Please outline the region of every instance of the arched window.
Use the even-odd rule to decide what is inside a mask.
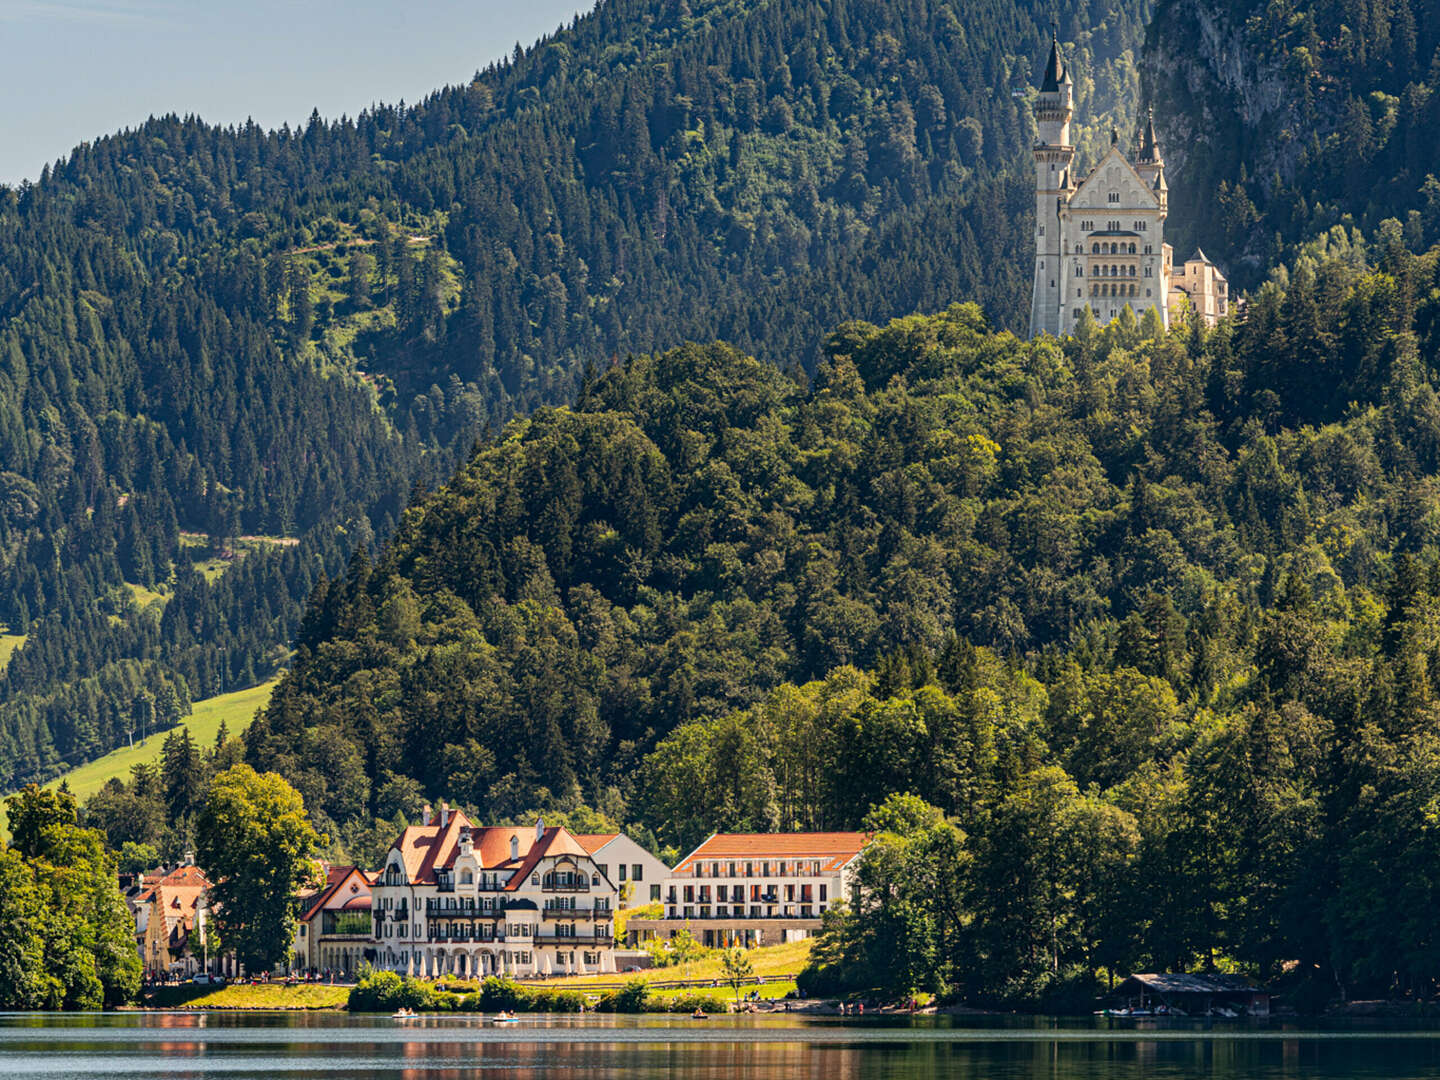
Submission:
[[[462,871],[461,876],[461,884],[473,884],[473,873],[468,869]]]
[[[1136,244],[1132,242],[1128,246],[1128,251],[1131,255],[1136,253]]]
[[[1129,268],[1129,276],[1135,278],[1137,269],[1135,265],[1131,265]]]
[[[1092,243],[1092,254],[1099,254],[1101,250],[1101,246],[1098,242]]]
[[[1129,295],[1133,297],[1137,295],[1137,288],[1136,284],[1132,283],[1129,287]]]
[[[1083,254],[1083,244],[1077,242],[1075,246],[1075,254]]]
[[[1118,245],[1112,242],[1109,248],[1109,253],[1113,255],[1118,253]]]

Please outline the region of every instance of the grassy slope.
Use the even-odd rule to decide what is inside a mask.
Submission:
[[[720,954],[716,953],[689,964],[651,969],[637,973],[582,976],[546,980],[546,985],[582,988],[594,985],[614,985],[631,978],[641,978],[647,982],[685,980],[705,980],[724,979]],[[806,965],[814,940],[807,940],[749,950],[749,956],[755,976],[794,976]],[[776,985],[783,996],[784,989],[794,989],[794,983]],[[772,988],[767,985],[764,996],[770,997]]]
[[[349,987],[318,984],[306,984],[290,987],[272,984],[255,986],[245,985],[226,986],[218,989],[190,986],[159,988],[152,1002],[146,1002],[156,1007],[198,1009],[343,1009],[348,1001]]]
[[[7,633],[0,633],[0,672],[5,668],[12,653],[25,642],[26,636]]]
[[[222,720],[232,734],[240,734],[248,726],[256,711],[266,703],[277,679],[254,687],[195,702],[191,714],[184,723],[197,743],[203,747],[212,746]],[[168,731],[152,735],[132,746],[124,747],[74,769],[46,785],[51,787],[65,781],[80,802],[97,791],[112,777],[127,779],[134,764],[157,759]],[[8,840],[8,829],[3,810],[0,806],[0,836]]]
[[[248,726],[256,711],[265,704],[277,680],[272,680],[258,686],[195,702],[192,713],[184,722],[196,743],[205,748],[213,744],[222,720],[232,734],[239,734]],[[170,732],[163,732],[152,735],[130,747],[124,747],[66,773],[52,783],[68,782],[71,791],[81,800],[99,790],[112,776],[127,779],[132,765],[158,758],[164,740]]]

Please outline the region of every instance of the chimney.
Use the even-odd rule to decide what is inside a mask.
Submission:
[[[439,813],[439,825],[442,830],[448,825],[449,817],[449,808],[447,803],[442,800],[440,804]]]
[[[195,859],[193,851],[188,850],[184,852],[183,859],[183,866],[193,866],[195,863]]]
[[[537,820],[535,830],[535,839],[537,843],[543,839],[545,828],[543,821],[543,817],[537,817]]]
[[[422,809],[422,826],[429,826],[431,822],[431,817],[432,813],[430,805],[427,802]]]
[[[510,857],[511,861],[517,861],[519,857],[519,843],[518,836],[512,835],[510,839]]]

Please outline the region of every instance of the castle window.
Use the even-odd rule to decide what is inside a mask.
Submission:
[[[1129,277],[1136,277],[1136,268],[1133,264],[1129,268]]]
[[[1083,254],[1083,244],[1079,243],[1076,243],[1075,248],[1075,254]]]
[[[1152,294],[1152,290],[1151,290],[1147,288],[1145,296],[1150,297]]]
[[[1148,278],[1152,276],[1152,268],[1148,266],[1144,268],[1144,276]]]
[[[1083,297],[1083,289],[1077,287],[1077,297]]]
[[[1137,295],[1137,286],[1132,283],[1129,287],[1129,295],[1133,297]]]
[[[1148,255],[1153,254],[1152,245],[1147,244],[1144,248],[1144,254]]]
[[[1097,242],[1092,244],[1092,254],[1099,254],[1101,249],[1101,245]]]
[[[1038,231],[1040,236],[1045,236],[1045,227],[1042,223],[1039,227]]]
[[[1136,246],[1133,242],[1128,245],[1128,254],[1136,254]]]
[[[1050,288],[1054,288],[1056,284],[1055,280],[1052,279],[1050,282]]]
[[[1107,201],[1112,204],[1116,204],[1120,202],[1120,193],[1116,192],[1111,192],[1107,194]]]

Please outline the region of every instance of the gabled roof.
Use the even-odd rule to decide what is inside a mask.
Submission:
[[[1112,145],[1069,198],[1072,206],[1090,186],[1102,183],[1101,174],[1112,161],[1122,166],[1128,172],[1141,192],[1153,201],[1155,205],[1159,206],[1159,197],[1148,182],[1139,175],[1134,166],[1125,156],[1117,145]],[[1093,208],[1098,213],[1106,207]],[[1124,209],[1119,206],[1111,209]]]
[[[593,855],[622,834],[619,833],[610,833],[606,834],[572,834],[585,850]]]
[[[449,865],[458,847],[460,828],[473,828],[472,823],[460,810],[450,811],[447,823],[443,828],[438,823],[407,827],[392,845],[392,850],[400,853],[409,881],[419,883],[435,883],[435,868]]]
[[[1211,994],[1215,993],[1260,992],[1259,988],[1244,976],[1216,973],[1195,974],[1183,973],[1159,973],[1155,974],[1133,974],[1125,981],[1142,985],[1146,990],[1162,994],[1193,993]]]
[[[514,890],[543,858],[567,854],[587,859],[592,852],[567,830],[559,827],[546,828],[537,840],[535,828],[501,827],[476,827],[461,811],[453,811],[444,829],[437,824],[407,827],[392,845],[392,852],[399,851],[410,884],[435,884],[437,870],[451,868],[458,853],[461,829],[470,829],[474,853],[482,868],[511,875],[505,889]],[[511,858],[512,838],[518,856]]]
[[[1201,249],[1197,247],[1195,253],[1186,261],[1189,262],[1211,263],[1211,261]]]
[[[872,834],[859,832],[813,832],[807,833],[739,834],[714,834],[688,855],[674,869],[678,874],[698,861],[740,859],[820,859],[824,871],[839,869],[855,858],[872,838]]]
[[[302,922],[309,922],[328,907],[332,910],[349,910],[371,907],[370,883],[366,873],[353,866],[329,867],[326,883],[314,897],[311,904],[300,917]]]
[[[522,863],[505,886],[505,891],[513,891],[519,888],[543,858],[567,855],[583,858],[589,858],[590,854],[569,831],[559,827],[545,829],[544,835],[531,846]]]

